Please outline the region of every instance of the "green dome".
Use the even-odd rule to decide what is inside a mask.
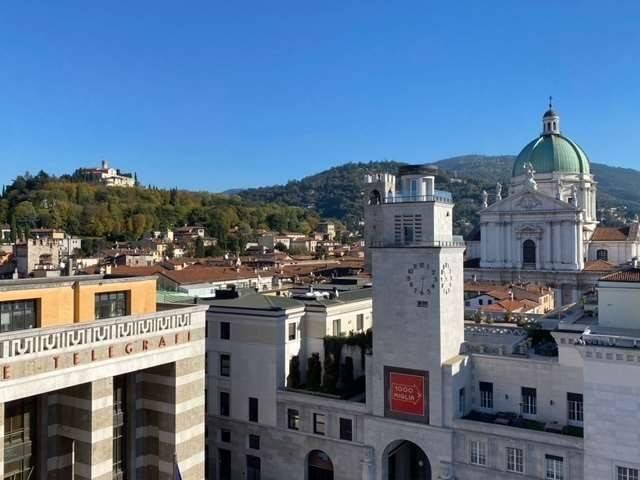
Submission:
[[[589,174],[590,172],[588,157],[580,147],[573,141],[562,135],[554,133],[550,134],[542,135],[532,141],[524,147],[517,157],[513,165],[512,176],[518,176],[525,173],[523,166],[527,163],[531,163],[536,173],[550,173],[554,172],[575,173],[582,173]]]

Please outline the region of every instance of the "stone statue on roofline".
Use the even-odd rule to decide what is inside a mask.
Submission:
[[[525,182],[526,188],[532,191],[536,191],[538,187],[537,188],[537,183],[535,180],[535,174],[536,172],[533,166],[529,161],[523,165],[523,169],[525,170],[527,178]]]

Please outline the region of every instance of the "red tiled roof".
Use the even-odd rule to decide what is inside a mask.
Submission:
[[[628,239],[629,231],[629,227],[608,227],[598,226],[595,230],[593,235],[591,238],[592,241],[624,241]]]
[[[240,280],[250,278],[256,278],[260,273],[255,273],[252,269],[240,268],[238,272],[235,268],[211,266],[211,267],[199,267],[191,267],[180,270],[163,270],[160,274],[178,284],[191,284],[206,283],[233,280]],[[262,273],[265,276],[270,276],[272,273]]]
[[[125,277],[134,276],[148,276],[155,275],[166,270],[158,264],[157,265],[147,266],[141,266],[137,267],[131,266],[120,266],[112,268],[111,273],[112,276],[121,276]]]
[[[623,270],[606,275],[600,278],[601,281],[620,282],[624,282],[635,283],[640,282],[640,268],[631,268],[633,269]]]

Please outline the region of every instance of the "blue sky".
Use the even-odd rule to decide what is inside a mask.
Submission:
[[[25,1],[1,3],[0,13],[0,183],[6,183],[24,171],[70,172],[80,166],[97,165],[103,157],[122,169],[136,171],[144,184],[219,191],[229,188],[280,183],[347,162],[389,159],[417,163],[468,153],[513,154],[538,133],[548,94],[562,116],[563,131],[583,146],[593,161],[640,168],[640,28],[640,2],[562,1],[360,1],[126,1]]]

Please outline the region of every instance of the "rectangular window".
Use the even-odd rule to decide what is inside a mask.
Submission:
[[[220,322],[220,339],[229,340],[230,338],[230,323],[228,322]]]
[[[220,416],[224,416],[226,417],[230,416],[230,396],[229,392],[223,391],[219,391],[219,412]]]
[[[479,382],[480,398],[480,407],[484,409],[493,409],[493,384],[490,382]]]
[[[325,416],[324,414],[314,413],[313,416],[313,432],[316,434],[321,435],[325,435]]]
[[[404,226],[404,243],[412,243],[414,240],[414,231],[413,226]]]
[[[231,431],[226,429],[221,429],[220,432],[220,441],[226,443],[231,443]]]
[[[260,435],[250,434],[249,437],[249,448],[256,450],[260,450]]]
[[[295,340],[296,338],[296,330],[297,326],[296,323],[289,323],[288,326],[288,340]]]
[[[483,299],[479,299],[478,301],[478,305],[483,305]]]
[[[459,389],[458,402],[458,412],[460,416],[463,416],[466,412],[466,398],[465,391],[464,387]]]
[[[219,480],[231,480],[231,451],[224,449],[218,449],[219,465]]]
[[[230,375],[231,362],[230,355],[228,354],[220,354],[220,359],[219,370],[220,376],[225,377],[229,377]]]
[[[358,331],[362,331],[364,328],[364,314],[357,314],[356,321],[356,328]]]
[[[36,477],[34,444],[36,415],[35,403],[33,397],[5,403],[4,430],[4,479],[27,479]]]
[[[575,393],[567,392],[568,421],[572,422],[583,423],[583,394]]]
[[[518,473],[524,473],[523,450],[519,448],[507,447],[506,449],[507,459],[507,463],[506,467],[508,471]]]
[[[298,410],[296,409],[288,409],[287,412],[287,425],[289,429],[294,430],[299,430],[300,428],[300,414]]]
[[[616,480],[639,480],[639,470],[635,468],[624,467],[622,466],[616,466]]]
[[[99,293],[95,294],[95,319],[101,319],[111,318],[129,315],[129,291],[122,291],[118,292]]]
[[[118,376],[113,378],[113,467],[112,469],[114,478],[123,478],[126,470],[125,464],[126,460],[126,434],[125,419],[126,397],[126,376]]]
[[[249,397],[249,421],[254,422],[258,422],[258,399],[253,397]]]
[[[340,336],[341,330],[341,319],[334,319],[332,323],[332,335],[335,336]]]
[[[486,451],[486,444],[481,441],[476,441],[474,440],[470,442],[470,461],[472,464],[485,466],[487,464]]]
[[[536,388],[522,387],[521,390],[521,413],[524,415],[528,415],[532,416],[536,415],[537,410],[536,393]]]
[[[545,455],[545,480],[564,480],[563,459],[564,458],[553,455]]]
[[[353,439],[352,424],[352,420],[347,418],[339,418],[340,436],[340,440],[352,441]]]
[[[22,301],[0,302],[0,333],[35,328],[38,326],[37,310],[37,300],[20,300]]]
[[[246,455],[246,480],[261,480],[261,462],[260,458],[252,455]]]

